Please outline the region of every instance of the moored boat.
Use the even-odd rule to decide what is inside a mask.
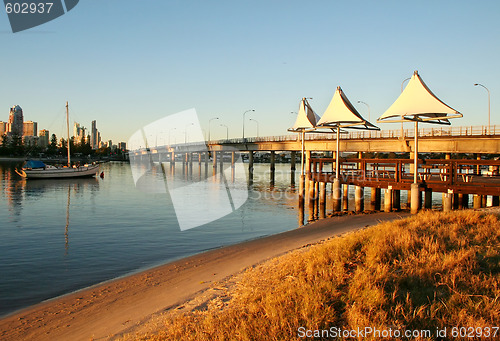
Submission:
[[[32,160],[28,160],[21,169],[17,169],[15,170],[17,174],[24,178],[33,179],[65,178],[84,177],[91,177],[96,175],[99,171],[99,164],[87,164],[80,166],[76,166],[68,167],[70,166],[59,167],[47,165],[41,161]]]

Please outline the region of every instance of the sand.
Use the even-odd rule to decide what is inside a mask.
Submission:
[[[75,340],[107,340],[135,330],[156,316],[180,306],[184,303],[201,295],[214,284],[266,260],[307,245],[321,241],[340,234],[376,224],[381,221],[397,219],[408,214],[384,213],[376,213],[335,217],[321,220],[302,228],[210,251],[186,258],[125,277],[110,281],[36,305],[0,320],[0,340]]]

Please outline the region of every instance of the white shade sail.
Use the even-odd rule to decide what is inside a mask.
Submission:
[[[337,88],[333,97],[325,112],[317,124],[318,127],[341,127],[339,128],[347,127],[357,129],[379,130],[380,129],[363,118],[346,97],[339,85]]]
[[[300,103],[299,110],[296,121],[292,128],[288,129],[290,131],[297,132],[309,130],[314,130],[319,119],[319,117],[314,111],[311,107],[306,98],[303,98]]]
[[[377,121],[393,122],[410,121],[426,121],[430,123],[449,124],[448,118],[462,117],[462,114],[447,105],[434,95],[419,76],[416,70],[404,90],[393,104],[383,114]]]

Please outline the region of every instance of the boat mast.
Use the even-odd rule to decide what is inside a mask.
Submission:
[[[67,129],[67,138],[68,136],[67,145],[67,153],[68,163],[68,167],[71,167],[70,152],[70,142],[69,125],[69,115],[68,102],[66,102],[66,111]]]

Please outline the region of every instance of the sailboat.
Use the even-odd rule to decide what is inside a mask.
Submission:
[[[66,111],[67,131],[68,139],[67,154],[68,162],[67,166],[62,167],[58,167],[50,165],[47,165],[41,161],[35,160],[28,160],[21,169],[17,169],[15,170],[17,174],[24,178],[33,179],[65,178],[86,177],[94,177],[99,171],[99,164],[86,164],[82,166],[71,166],[69,135],[69,109],[68,102],[66,102]]]

